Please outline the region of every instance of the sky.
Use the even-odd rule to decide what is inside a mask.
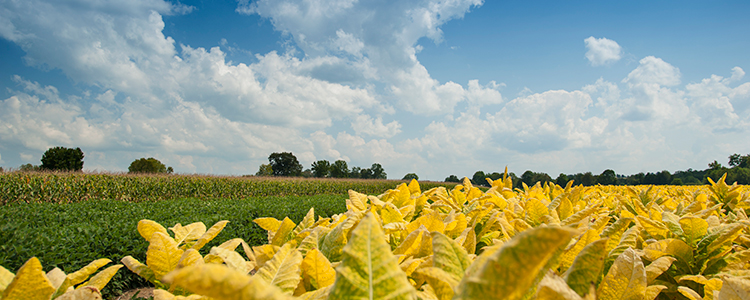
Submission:
[[[729,154],[750,154],[750,23],[749,1],[576,1],[388,0],[219,0],[215,1],[0,0],[0,167],[15,168],[27,163],[39,165],[42,154],[52,146],[79,147],[85,152],[84,171],[122,172],[137,158],[154,157],[183,174],[254,175],[272,152],[292,152],[306,169],[316,160],[345,160],[351,168],[381,164],[392,180],[411,172],[426,180],[442,180],[451,175],[471,177],[476,171],[544,172],[552,175],[613,170],[618,174],[703,169],[715,159],[726,165]]]

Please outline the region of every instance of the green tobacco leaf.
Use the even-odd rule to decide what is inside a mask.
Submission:
[[[443,270],[454,276],[460,281],[463,277],[467,268],[472,264],[464,247],[440,232],[432,232],[433,260],[433,266]]]
[[[617,258],[607,274],[603,279],[597,289],[597,299],[604,300],[612,300],[618,299],[628,300],[630,299],[637,300],[645,298],[647,283],[647,278],[644,266],[640,258],[632,248],[628,248]]]
[[[550,261],[560,252],[560,248],[568,244],[575,232],[569,229],[556,227],[538,227],[520,233],[511,240],[507,242],[497,251],[488,257],[484,266],[475,273],[466,275],[458,286],[455,299],[522,299],[534,293],[536,286],[548,269]]]
[[[287,243],[279,249],[270,261],[266,262],[258,271],[255,276],[261,278],[268,284],[277,286],[286,294],[291,295],[299,283],[301,271],[300,266],[302,263],[303,258],[300,252],[294,248],[291,243]]]
[[[685,234],[680,224],[680,221],[679,216],[667,211],[666,211],[662,213],[662,221],[671,232],[676,236],[681,237]]]
[[[582,296],[589,292],[590,287],[595,284],[600,276],[607,253],[604,250],[607,243],[607,238],[595,241],[584,247],[567,270],[564,275],[565,282],[579,295]]]
[[[341,263],[336,269],[336,280],[330,292],[329,299],[415,299],[416,291],[409,282],[406,275],[400,268],[395,257],[392,252],[378,221],[372,213],[367,213],[352,232],[350,240],[344,248]]]

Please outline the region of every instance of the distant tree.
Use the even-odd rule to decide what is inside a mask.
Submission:
[[[314,177],[311,169],[304,169],[306,170],[302,171],[301,176],[305,178],[309,178]]]
[[[369,168],[364,168],[360,170],[359,178],[366,179],[372,179],[374,178],[373,171]]]
[[[36,165],[33,165],[29,163],[22,165],[19,168],[20,171],[27,172],[39,171],[41,170],[40,166]]]
[[[67,148],[58,146],[47,150],[43,155],[41,160],[42,164],[40,167],[45,170],[74,171],[78,171],[82,170],[84,162],[83,163],[84,153],[80,148]]]
[[[273,176],[300,176],[303,168],[297,159],[291,152],[287,152],[277,153],[276,152],[271,154],[268,158],[270,164],[273,170]]]
[[[713,162],[708,164],[709,168],[709,169],[714,170],[723,168],[722,167],[722,165],[715,160]]]
[[[567,184],[569,180],[567,175],[560,173],[556,179],[554,183],[560,186],[565,187]]]
[[[260,164],[259,171],[254,175],[257,176],[273,176],[273,170],[270,164],[262,164],[261,166]]]
[[[728,163],[730,167],[734,167],[749,168],[750,166],[750,154],[747,155],[733,154],[729,156],[729,161]]]
[[[617,178],[616,174],[613,170],[609,169],[607,169],[597,177],[597,183],[603,185],[615,185],[617,182]]]
[[[338,178],[346,178],[349,174],[349,170],[346,161],[342,160],[337,160],[331,165],[330,172],[331,177]]]
[[[583,173],[581,177],[579,182],[583,185],[586,186],[591,186],[595,185],[596,181],[596,179],[592,173],[590,172],[585,172],[587,173]]]
[[[444,181],[447,182],[454,182],[459,183],[462,181],[455,175],[448,175],[450,176],[446,177]]]
[[[486,180],[487,177],[483,171],[476,171],[473,175],[471,180],[472,184],[477,185],[485,186],[489,186],[489,184]]]
[[[734,168],[730,170],[730,175],[732,175],[732,182],[736,182],[739,184],[747,185],[750,184],[750,168],[738,167]]]
[[[167,173],[168,171],[167,167],[163,163],[156,159],[152,157],[148,158],[143,158],[137,159],[132,162],[128,168],[128,173]]]
[[[419,178],[417,174],[413,173],[408,173],[401,179],[404,180],[410,180],[414,179],[415,180],[419,180]]]
[[[683,183],[681,179],[679,178],[675,178],[671,181],[670,185],[683,185]]]
[[[331,164],[326,160],[319,160],[313,163],[312,164],[312,172],[314,177],[322,178],[325,177],[329,176],[330,172]]]
[[[174,171],[174,169],[170,166],[168,167],[167,168],[167,172],[168,174],[172,174]]]
[[[527,171],[523,173],[520,179],[520,180],[528,186],[532,186],[536,184],[538,182],[552,182],[552,181],[551,177],[547,174],[542,172],[539,173],[528,170]]]
[[[349,173],[349,178],[362,178],[361,175],[361,170],[363,170],[359,167],[355,167],[357,166],[353,167]]]
[[[370,169],[372,173],[372,178],[377,179],[387,179],[387,175],[383,167],[378,163],[373,163]]]

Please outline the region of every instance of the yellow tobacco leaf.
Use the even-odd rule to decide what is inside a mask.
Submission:
[[[70,285],[76,285],[83,282],[87,279],[100,268],[112,261],[108,259],[97,259],[84,267],[75,272],[68,274],[67,277],[70,281]]]
[[[573,206],[571,202],[567,197],[563,197],[560,202],[559,206],[557,208],[558,215],[561,220],[564,220],[573,214]]]
[[[36,257],[32,257],[20,268],[14,278],[7,286],[0,297],[4,300],[48,300],[55,291],[55,289],[44,273],[40,262]]]
[[[598,279],[604,264],[604,259],[607,254],[604,250],[607,243],[607,238],[597,240],[584,247],[576,257],[571,265],[563,275],[566,282],[579,296],[584,296]]]
[[[750,299],[750,280],[742,278],[729,276],[723,276],[722,279],[723,283],[720,291],[719,292],[719,300],[729,300]]]
[[[661,292],[661,291],[666,289],[669,287],[662,285],[650,285],[652,286],[647,286],[645,294],[644,300],[654,300]]]
[[[320,289],[333,284],[336,275],[335,271],[325,256],[317,249],[313,249],[308,251],[307,255],[302,262],[301,267],[302,275],[306,286],[306,290],[310,291]]]
[[[348,190],[349,197],[346,201],[346,206],[348,210],[363,212],[367,210],[367,199],[368,199],[367,195],[357,192],[353,190]]]
[[[240,254],[233,250],[230,250],[218,247],[211,247],[210,254],[220,257],[224,263],[226,265],[230,268],[241,272],[248,273],[255,267],[254,263],[248,264]]]
[[[432,213],[423,215],[418,218],[407,225],[406,232],[409,233],[416,230],[421,226],[425,226],[429,232],[437,231],[443,233],[445,229],[445,223],[443,223],[442,218],[438,212],[434,212]]]
[[[4,268],[4,267],[0,266],[0,295],[3,295],[2,294],[5,289],[12,281],[15,275],[11,272]]]
[[[332,262],[340,261],[342,250],[347,243],[349,234],[352,229],[360,220],[364,213],[360,212],[354,212],[350,211],[346,213],[346,218],[330,231],[324,238],[318,249]]]
[[[432,232],[433,264],[434,267],[441,269],[455,277],[460,281],[463,277],[467,268],[472,264],[464,247],[440,232]]]
[[[154,281],[155,277],[154,272],[149,267],[135,259],[131,256],[127,256],[123,258],[122,257],[121,261],[127,268],[136,274],[149,281]]]
[[[176,241],[160,232],[156,232],[152,235],[146,255],[146,264],[153,272],[156,279],[160,279],[169,272],[175,269],[184,251],[178,248]]]
[[[414,271],[424,262],[426,258],[407,258],[400,263],[399,266],[405,273],[407,276],[411,276]]]
[[[677,286],[677,291],[685,297],[690,300],[701,300],[703,299],[698,293],[691,289],[687,287],[683,286]]]
[[[306,256],[308,251],[319,248],[318,244],[322,234],[324,237],[331,229],[324,227],[315,227],[309,235],[302,240],[298,249],[303,256]]]
[[[98,300],[102,299],[102,294],[101,296],[100,290],[95,287],[91,286],[86,286],[79,289],[72,290],[63,294],[59,297],[54,299],[61,300]]]
[[[154,300],[210,300],[210,298],[204,296],[198,295],[180,296],[176,296],[165,290],[159,289],[154,289],[153,292]]]
[[[100,272],[95,275],[87,282],[85,286],[93,287],[101,291],[111,279],[123,265],[118,264],[109,267]]]
[[[537,283],[549,268],[549,263],[559,251],[559,249],[567,244],[574,234],[573,230],[553,227],[538,227],[521,233],[505,244],[498,250],[488,256],[484,262],[478,257],[472,265],[483,262],[482,267],[476,271],[469,270],[457,288],[456,299],[521,299],[533,294],[536,290]]]
[[[285,217],[280,226],[276,232],[274,236],[270,242],[270,244],[275,245],[280,247],[285,243],[291,239],[291,234],[297,225],[293,221],[287,217]]]
[[[388,199],[384,201],[393,203],[396,207],[400,208],[406,205],[415,205],[415,199],[411,198],[411,194],[408,187],[405,183],[401,183],[396,189],[391,191],[388,195]]]
[[[169,237],[169,235],[166,229],[161,225],[155,222],[150,220],[145,219],[138,222],[137,229],[139,233],[142,237],[148,241],[150,241],[152,235],[156,232],[160,232]]]
[[[67,275],[59,268],[57,267],[52,270],[46,273],[47,278],[49,279],[53,287],[57,288],[61,286],[61,285],[67,277]],[[13,274],[11,273],[11,277],[10,277],[5,285],[7,285],[12,280]],[[4,287],[5,286],[1,286],[3,287],[0,287],[0,292],[1,294]]]
[[[599,236],[595,230],[590,229],[580,235],[576,242],[562,253],[560,257],[560,271],[563,272],[569,268],[573,263],[574,260],[583,249],[584,247],[593,242],[599,240]]]
[[[427,256],[432,254],[432,239],[429,232],[426,227],[421,226],[416,230],[412,231],[401,243],[397,248],[393,250],[393,254],[396,255],[403,254],[406,258],[411,256],[417,258]]]
[[[473,227],[469,227],[464,230],[459,237],[454,240],[458,243],[461,244],[468,254],[474,254],[476,251],[476,234]]]
[[[329,298],[334,299],[414,299],[416,291],[409,282],[405,274],[399,267],[396,259],[393,255],[378,222],[372,213],[367,213],[352,232],[351,239],[344,248],[341,263],[336,270],[336,279],[331,289]]]
[[[667,233],[668,235],[669,229],[660,221],[652,220],[646,217],[639,215],[635,217],[639,223],[650,236],[658,240],[667,238]]]
[[[204,259],[198,251],[194,249],[189,249],[184,251],[178,263],[177,267],[179,268],[189,266],[198,263],[204,263]]]
[[[425,278],[429,285],[434,291],[438,299],[443,300],[449,300],[453,298],[455,288],[461,280],[441,269],[434,267],[427,267],[425,268],[421,268],[415,271]]]
[[[647,283],[650,284],[659,276],[668,269],[671,265],[671,264],[677,259],[669,256],[662,256],[657,259],[645,267],[647,278]]]
[[[446,235],[452,238],[456,238],[467,228],[468,224],[466,216],[463,213],[451,214],[452,217],[449,221],[447,217],[444,223],[446,223],[445,232]]]
[[[255,223],[263,229],[267,231],[268,242],[270,243],[272,240],[276,232],[279,228],[281,225],[281,221],[271,217],[266,217],[264,218],[258,218],[253,220],[254,224]]]
[[[685,216],[680,219],[679,222],[684,234],[683,236],[688,245],[694,247],[699,240],[707,234],[708,228],[708,223],[704,219],[692,216]]]
[[[679,222],[680,217],[668,211],[662,213],[662,221],[667,228],[676,236],[680,237],[684,235],[684,232]]]
[[[408,189],[411,195],[419,195],[421,194],[421,190],[418,181],[414,179],[412,179],[408,185]]]
[[[296,236],[306,229],[311,228],[315,223],[315,218],[314,207],[311,207],[308,211],[308,212],[303,219],[295,228],[293,231],[293,235]]]
[[[665,239],[650,244],[643,249],[643,254],[645,258],[651,261],[654,261],[659,258],[668,255],[678,259],[677,264],[684,267],[687,267],[693,263],[693,248],[687,245],[684,241],[677,239]]]
[[[549,272],[541,281],[537,289],[536,298],[538,300],[555,300],[559,299],[566,300],[581,300],[582,298],[575,291],[570,288],[562,278]]]
[[[317,290],[307,292],[295,298],[295,299],[304,300],[323,300],[328,299],[328,296],[330,292],[330,290],[332,286],[328,286]]]
[[[256,263],[257,267],[261,267],[268,261],[272,259],[275,254],[281,247],[273,245],[266,244],[266,245],[257,246],[253,246],[252,248],[256,259]]]
[[[404,218],[398,208],[392,203],[385,203],[381,210],[379,212],[384,224],[387,224],[397,222],[403,222]]]
[[[597,299],[603,300],[618,299],[640,299],[645,298],[647,283],[647,279],[644,266],[640,258],[632,248],[628,248],[617,258],[607,274],[602,280],[597,289]]]
[[[265,299],[288,299],[278,287],[269,284],[259,277],[255,276],[251,277],[241,272],[229,268],[223,265],[211,264],[206,264],[202,265],[194,265],[172,272],[162,279],[166,282],[181,287],[193,293],[210,297],[215,300]]]
[[[204,233],[195,243],[191,248],[196,250],[200,250],[203,246],[215,238],[224,228],[229,221],[223,220],[225,221],[220,221],[215,224]]]
[[[704,298],[708,300],[712,300],[715,299],[714,295],[718,295],[718,294],[722,287],[723,283],[723,281],[719,278],[711,278],[704,286],[704,293],[705,297]]]
[[[183,226],[179,223],[174,226],[169,228],[174,234],[174,238],[178,245],[180,245],[184,243],[189,244],[195,241],[206,232],[206,226],[201,222],[196,222],[190,224],[186,226]]]
[[[300,268],[303,258],[300,252],[294,248],[293,244],[287,243],[278,250],[271,260],[266,262],[257,272],[254,276],[260,278],[269,284],[277,286],[287,295],[291,295],[301,280],[300,274],[301,272]]]
[[[533,226],[537,226],[541,224],[544,216],[548,215],[549,211],[547,207],[539,200],[534,197],[526,202],[525,213],[525,219],[529,224]]]

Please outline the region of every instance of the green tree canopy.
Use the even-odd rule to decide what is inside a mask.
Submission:
[[[471,179],[471,181],[474,185],[489,186],[489,184],[486,180],[487,177],[483,171],[476,171],[473,175]]]
[[[338,178],[345,178],[349,176],[349,170],[346,161],[342,160],[337,160],[331,165],[330,172],[331,177]]]
[[[273,171],[273,176],[300,176],[303,168],[295,156],[290,152],[284,152],[280,153],[273,153],[268,157],[270,165]]]
[[[445,178],[444,182],[461,182],[461,181],[457,176],[452,174]]]
[[[316,177],[321,178],[329,176],[330,172],[331,164],[326,160],[319,160],[317,161],[312,163],[312,167],[311,169],[314,177]]]
[[[597,183],[601,184],[602,185],[614,185],[617,183],[617,179],[616,174],[613,170],[609,169],[608,169],[604,171],[597,177]]]
[[[149,158],[143,158],[137,159],[132,162],[128,168],[128,173],[170,173],[171,167],[167,168],[164,164],[157,159],[151,157]]]
[[[41,160],[42,164],[40,167],[44,170],[67,171],[78,171],[82,170],[84,162],[83,163],[84,153],[80,148],[67,148],[58,146],[47,150],[43,155]]]
[[[373,163],[371,167],[370,168],[371,173],[372,171],[372,177],[370,178],[379,179],[387,179],[387,175],[384,169],[381,164],[377,163]]]
[[[254,175],[257,176],[273,176],[273,170],[270,164],[263,164],[259,166],[259,171]]]
[[[419,180],[419,178],[417,174],[413,173],[408,173],[401,179],[404,180],[410,180],[414,179],[415,180]]]

